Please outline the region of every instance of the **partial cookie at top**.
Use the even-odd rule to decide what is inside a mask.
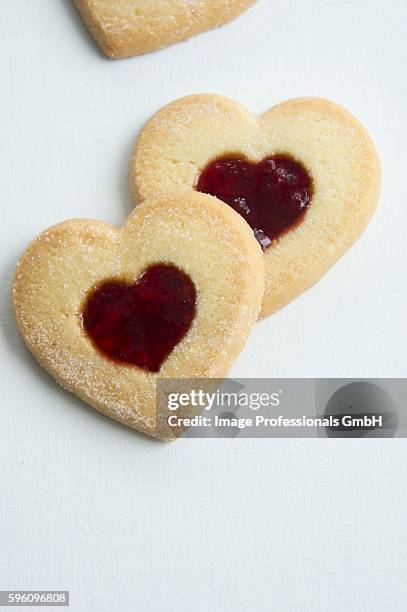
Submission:
[[[100,221],[81,219],[66,221],[43,232],[30,244],[18,263],[13,286],[13,297],[16,320],[25,343],[40,363],[61,385],[104,414],[122,423],[152,436],[165,439],[171,437],[171,433],[156,427],[156,379],[223,378],[243,347],[260,309],[264,285],[264,265],[260,250],[247,225],[232,212],[209,195],[191,193],[159,197],[143,204],[134,211],[121,229]],[[83,325],[90,296],[107,282],[118,288],[132,286],[153,266],[169,266],[188,276],[196,291],[196,311],[188,331],[175,345],[158,369],[138,367],[124,358],[114,360],[96,346],[87,332],[91,326]],[[124,320],[126,334],[134,333],[140,338],[138,316]],[[109,319],[126,316],[127,303]],[[160,308],[161,294],[147,304]],[[172,334],[173,319],[168,318],[168,328]],[[176,299],[180,293],[175,285]],[[99,336],[105,331],[98,329]]]
[[[380,164],[377,152],[367,131],[356,118],[343,108],[327,100],[319,98],[300,98],[281,103],[258,118],[234,101],[217,95],[204,94],[190,96],[174,102],[162,109],[148,122],[137,141],[131,161],[130,184],[135,203],[142,202],[145,198],[165,192],[191,192],[196,190],[199,178],[211,162],[228,157],[238,157],[253,163],[275,156],[288,156],[303,167],[313,182],[311,203],[298,224],[272,242],[265,252],[266,282],[261,316],[266,316],[278,310],[320,279],[357,239],[366,227],[376,207],[380,189]]]
[[[118,59],[146,53],[187,39],[206,30],[220,26],[232,20],[253,4],[256,0],[114,0],[73,0],[93,36],[108,57]]]

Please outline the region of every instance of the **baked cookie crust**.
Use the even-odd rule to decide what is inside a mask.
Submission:
[[[260,309],[264,285],[264,265],[260,248],[245,222],[213,197],[189,193],[162,197],[146,202],[133,212],[122,229],[97,220],[76,219],[63,222],[43,232],[29,246],[18,263],[13,286],[13,300],[17,325],[27,346],[41,364],[61,385],[104,414],[130,427],[157,438],[168,439],[168,433],[156,429],[155,398],[157,378],[223,378],[243,347]],[[173,264],[188,274],[193,281],[197,291],[197,312],[191,328],[165,361],[157,375],[130,365],[116,363],[97,351],[83,330],[81,316],[84,301],[90,289],[108,278],[133,282],[151,265],[158,262]]]
[[[379,157],[367,131],[351,113],[331,101],[315,97],[294,99],[278,104],[258,118],[233,100],[210,94],[189,96],[173,102],[158,112],[146,125],[137,141],[131,161],[130,184],[132,195],[136,203],[164,192],[193,192],[199,176],[209,162],[228,154],[240,154],[254,162],[279,153],[290,155],[303,164],[312,178],[314,186],[312,202],[301,223],[273,242],[264,255],[266,271],[265,290],[261,316],[265,317],[280,309],[319,280],[352,245],[365,229],[377,205],[380,189],[381,174]]]
[[[107,57],[114,59],[119,59],[150,52],[187,39],[206,30],[220,26],[234,19],[256,1],[253,0],[113,0],[73,0],[91,33]]]

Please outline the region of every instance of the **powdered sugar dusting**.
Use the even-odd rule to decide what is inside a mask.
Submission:
[[[18,325],[27,345],[44,367],[66,388],[100,411],[121,422],[152,435],[159,435],[155,430],[155,385],[157,376],[133,366],[117,364],[97,352],[83,330],[81,323],[82,306],[89,290],[104,279],[134,281],[152,263],[172,263],[190,275],[197,289],[197,315],[189,332],[165,361],[158,376],[171,378],[223,376],[234,358],[241,349],[260,308],[263,285],[263,263],[260,250],[245,223],[234,213],[209,196],[194,194],[187,196],[171,196],[143,204],[133,213],[122,230],[98,221],[80,220],[67,221],[44,232],[28,247],[17,267],[13,289],[15,312]]]

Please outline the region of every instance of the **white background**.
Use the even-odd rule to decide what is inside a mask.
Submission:
[[[116,63],[102,58],[68,0],[3,0],[0,5],[0,91],[1,271],[0,552],[0,589],[70,589],[74,612],[341,611],[401,611],[407,608],[406,564],[407,458],[406,441],[182,440],[170,445],[153,442],[104,418],[56,386],[27,353],[15,329],[8,295],[15,263],[30,239],[48,226],[71,216],[95,217],[121,224],[131,208],[127,185],[129,155],[137,132],[154,111],[173,99],[194,92],[215,92],[234,97],[257,113],[288,97],[315,95],[328,97],[348,107],[370,129],[382,158],[384,175],[380,209],[363,237],[320,283],[277,315],[257,325],[231,375],[249,377],[405,377],[407,364],[406,283],[407,200],[406,195],[407,90],[406,64],[407,3],[403,0],[259,0],[256,6],[232,24],[157,53]]]

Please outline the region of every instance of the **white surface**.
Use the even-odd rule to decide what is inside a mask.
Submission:
[[[350,108],[371,131],[383,160],[383,194],[378,214],[361,240],[316,287],[271,319],[258,324],[231,375],[251,377],[331,376],[340,377],[405,376],[407,356],[405,247],[407,226],[405,148],[407,137],[407,79],[405,74],[407,7],[405,0],[259,0],[256,6],[233,24],[157,53],[126,61],[109,62],[98,53],[68,0],[16,0],[0,3],[1,108],[0,146],[2,298],[0,450],[0,589],[70,589],[74,612],[113,611],[171,612],[278,611],[402,611],[407,607],[405,514],[407,509],[406,470],[407,453],[404,441],[334,441],[182,440],[170,446],[154,443],[101,417],[55,385],[26,352],[15,329],[9,302],[9,290],[14,264],[30,239],[46,227],[67,217],[88,216],[122,223],[131,206],[127,190],[127,168],[134,137],[148,117],[166,102],[189,93],[210,91],[232,96],[258,113],[286,98],[307,95],[327,96]]]

